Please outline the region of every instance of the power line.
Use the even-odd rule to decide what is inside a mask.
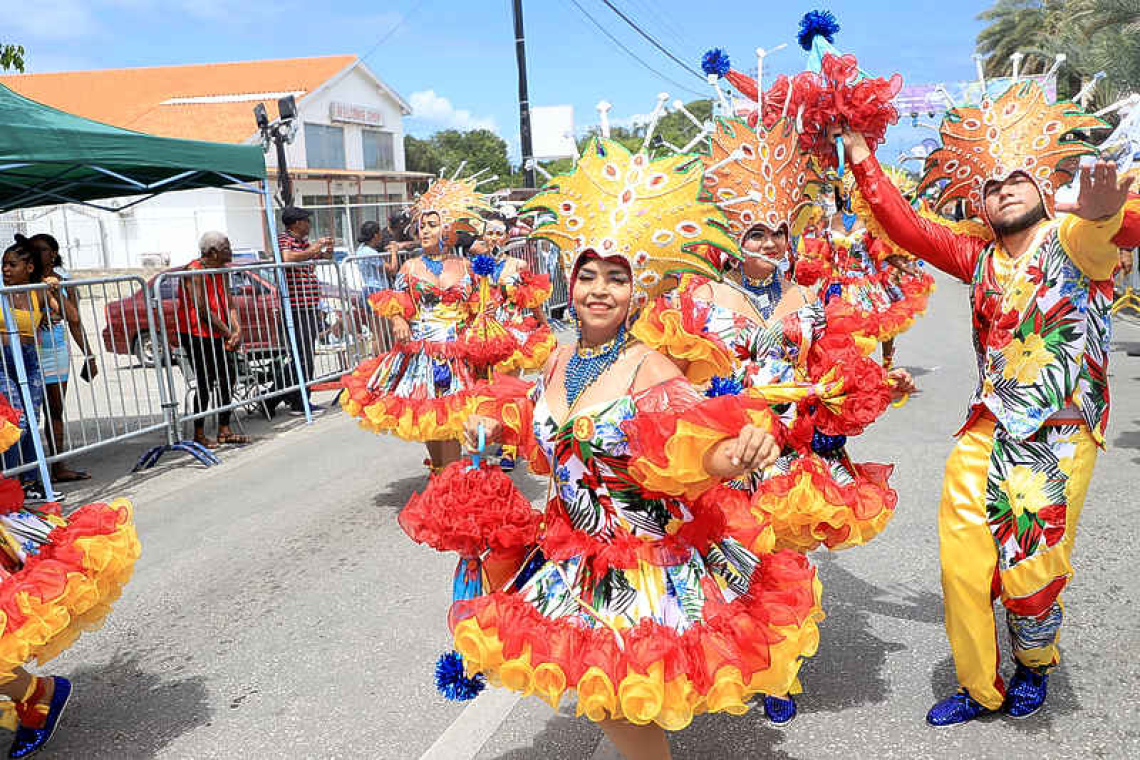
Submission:
[[[381,45],[393,36],[396,32],[402,28],[410,16],[416,12],[426,0],[416,0],[413,6],[406,12],[402,14],[400,18],[365,54],[361,56],[361,60],[365,60],[378,50]]]
[[[682,50],[693,47],[690,40],[686,39],[685,34],[666,13],[662,2],[660,7],[656,7],[648,0],[633,0],[633,4],[638,7],[636,11],[644,19],[646,13],[655,22],[657,31],[662,32],[674,42],[680,46]],[[653,26],[652,22],[649,26]]]
[[[704,98],[708,93],[697,92],[675,81],[657,70],[627,47],[607,29],[576,0],[568,0],[607,37],[607,38],[628,55],[659,78],[684,91]]]
[[[600,0],[626,23],[659,50],[679,65],[703,81],[706,79],[704,74],[683,61],[666,48],[651,35],[645,31],[635,22],[618,8],[609,0]]]

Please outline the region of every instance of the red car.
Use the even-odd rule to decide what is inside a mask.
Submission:
[[[287,346],[276,278],[271,269],[234,271],[230,276],[230,303],[237,311],[242,332],[242,344],[245,351],[286,350]],[[108,353],[128,355],[132,354],[145,366],[154,366],[154,356],[144,291],[140,290],[127,297],[105,304],[105,326],[102,331],[103,346]],[[166,277],[160,283],[157,275],[148,281],[145,292],[156,293],[166,327],[169,345],[174,349],[179,345],[176,314],[182,277]],[[322,305],[329,304],[326,319],[334,321],[343,309],[338,304],[345,299],[336,286],[321,281]],[[360,291],[349,291],[350,308],[356,311],[355,323],[359,325],[368,305]],[[155,324],[156,338],[160,332],[160,324]],[[165,271],[183,271],[184,266]]]

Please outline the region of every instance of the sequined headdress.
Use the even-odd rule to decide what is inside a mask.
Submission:
[[[1103,126],[1104,122],[1070,101],[1050,102],[1041,84],[1034,80],[1017,81],[1016,72],[1012,84],[997,98],[985,97],[979,105],[953,106],[947,111],[940,128],[942,145],[927,157],[924,175],[917,190],[921,193],[932,186],[941,186],[935,205],[937,210],[956,200],[964,200],[971,215],[984,216],[983,191],[987,182],[1004,180],[1016,172],[1024,172],[1037,185],[1048,214],[1053,216],[1055,192],[1071,178],[1071,174],[1058,167],[1066,160],[1095,152],[1095,148],[1073,132]]]
[[[462,231],[478,234],[481,230],[481,214],[491,209],[485,196],[478,191],[475,176],[462,180],[442,178],[435,180],[427,190],[417,198],[411,209],[411,216],[414,225],[426,214],[435,213],[441,217],[441,238],[447,245],[454,246],[457,240],[458,233]]]
[[[701,158],[705,168],[705,185],[728,219],[728,228],[739,246],[751,228],[761,224],[774,231],[784,227],[790,230],[798,214],[810,200],[805,192],[805,187],[823,181],[812,167],[808,155],[798,149],[798,136],[790,120],[782,119],[770,128],[754,130],[745,122],[735,119],[718,119],[711,140],[710,155]]]
[[[651,159],[643,152],[632,153],[616,141],[597,136],[588,144],[572,172],[552,177],[544,188],[525,205],[520,213],[541,213],[533,236],[549,240],[560,247],[563,267],[569,280],[579,256],[590,251],[604,258],[620,256],[628,263],[633,277],[634,307],[641,307],[662,288],[667,277],[688,272],[719,280],[721,275],[697,249],[706,245],[728,252],[735,252],[735,244],[726,232],[724,217],[714,204],[702,199],[702,166],[693,154],[682,154]]]

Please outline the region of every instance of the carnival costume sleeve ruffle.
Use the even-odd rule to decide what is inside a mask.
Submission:
[[[545,274],[538,274],[527,269],[520,271],[518,282],[510,290],[509,296],[514,304],[519,308],[533,310],[542,306],[549,298],[552,292],[552,285],[550,276]]]
[[[391,289],[380,291],[369,296],[369,302],[375,313],[384,318],[399,317],[410,320],[415,317],[416,309],[410,295],[407,290],[395,290]]]
[[[1140,196],[1132,192],[1124,206],[1124,214],[1119,232],[1114,236],[1113,241],[1119,248],[1127,249],[1140,248]]]
[[[475,386],[466,402],[465,414],[477,414],[497,420],[502,426],[502,444],[517,446],[519,456],[527,461],[530,471],[537,475],[545,475],[550,473],[549,461],[539,447],[534,435],[533,422],[534,404],[533,395],[535,384],[510,375],[495,373],[490,381],[481,381]]]
[[[133,525],[131,505],[126,500],[84,505],[64,519],[55,505],[33,508],[23,506],[23,492],[18,483],[4,478],[0,504],[0,682],[11,680],[13,670],[34,659],[45,664],[71,645],[82,632],[98,629],[130,577],[141,549]],[[13,442],[11,427],[19,415],[0,395],[0,448]],[[0,724],[11,729],[16,725],[12,702],[0,702]]]
[[[888,238],[898,246],[964,282],[969,282],[973,275],[977,257],[993,236],[984,237],[987,230],[971,225],[960,232],[941,222],[919,216],[885,174],[873,155],[851,167],[860,191],[871,211],[871,217]]]
[[[752,425],[770,432],[782,442],[784,432],[765,398],[753,395],[702,397],[686,379],[678,378],[653,387],[635,397],[638,414],[622,426],[630,437],[631,474],[647,490],[694,500],[721,480],[704,469],[705,454],[717,443],[735,437],[744,425]]]
[[[735,357],[721,339],[707,330],[708,307],[693,298],[689,287],[683,282],[681,288],[669,296],[659,297],[643,312],[631,330],[632,336],[683,366],[686,378],[694,384],[703,385],[715,377],[726,377],[733,373]]]

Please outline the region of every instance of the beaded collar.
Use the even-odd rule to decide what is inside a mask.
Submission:
[[[432,257],[425,253],[421,258],[421,259],[425,266],[434,276],[438,278],[442,276],[444,264],[442,256],[438,258]]]
[[[750,300],[754,303],[764,320],[769,320],[782,297],[782,286],[781,279],[775,271],[767,280],[751,279],[744,272],[740,271],[740,284],[751,297]]]
[[[628,342],[628,337],[624,323],[614,338],[607,342],[595,347],[587,347],[577,346],[574,354],[567,363],[564,382],[567,407],[572,407],[585,390],[589,388],[600,376],[616,362]]]

